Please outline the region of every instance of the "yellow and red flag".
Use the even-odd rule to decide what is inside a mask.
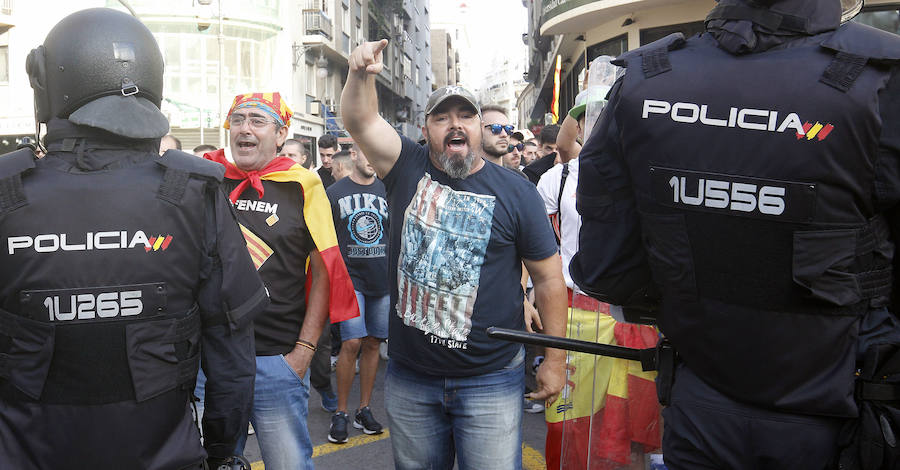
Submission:
[[[343,260],[334,227],[330,204],[321,181],[318,176],[286,157],[277,157],[259,171],[244,172],[226,159],[222,148],[214,152],[206,153],[203,158],[222,164],[226,168],[225,176],[231,179],[242,180],[229,196],[233,204],[248,185],[253,187],[262,198],[264,192],[261,180],[299,183],[303,193],[303,214],[306,225],[327,269],[330,283],[329,308],[331,322],[335,323],[359,316],[359,309],[351,280]],[[259,244],[262,240],[247,229],[242,227],[254,263],[259,267],[271,254],[271,250],[265,243]],[[311,277],[307,271],[306,292],[309,293]],[[248,231],[252,237],[247,237]]]
[[[642,452],[651,452],[661,447],[660,410],[654,381],[656,372],[643,372],[639,363],[622,359],[570,352],[567,361],[567,383],[559,397],[545,412],[548,429],[545,447],[548,470],[605,470],[630,466],[633,442]],[[574,300],[570,290],[570,316],[567,328],[567,337],[588,341],[634,348],[646,348],[655,346],[658,340],[658,333],[653,327],[616,322],[609,314],[609,306],[578,294]]]
[[[553,118],[553,125],[559,122],[559,102],[560,86],[561,64],[561,56],[558,55],[555,62],[553,96],[551,106],[551,111]]]

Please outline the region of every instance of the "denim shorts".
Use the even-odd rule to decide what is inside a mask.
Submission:
[[[379,296],[372,296],[366,295],[358,291],[354,291],[357,298],[360,310],[360,316],[339,323],[340,327],[341,339],[343,341],[360,338],[368,336],[381,339],[387,338],[388,334],[389,306],[389,295]]]
[[[524,347],[504,368],[480,375],[465,377],[432,376],[420,373],[389,359],[385,383],[385,400],[395,464],[398,470],[428,469],[451,470],[456,459],[459,470],[508,469],[520,470],[522,466],[522,426],[524,379]]]

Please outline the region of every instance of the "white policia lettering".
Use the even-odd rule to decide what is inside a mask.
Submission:
[[[727,117],[710,117],[708,105],[699,105],[692,103],[678,102],[674,104],[665,101],[653,100],[644,100],[642,114],[642,119],[649,119],[651,114],[668,114],[674,122],[693,124],[699,122],[704,125],[718,127],[739,128],[753,130],[782,133],[789,129],[794,130],[798,135],[802,136],[806,134],[802,122],[796,113],[788,113],[779,126],[779,112],[772,110],[730,108]]]
[[[143,310],[142,293],[139,289],[134,291],[108,292],[95,295],[90,293],[70,295],[68,301],[64,301],[63,307],[68,304],[68,311],[62,311],[60,307],[60,296],[47,296],[43,302],[48,311],[50,321],[61,321],[88,320],[98,318],[110,318],[118,316],[122,317],[139,315]]]
[[[693,195],[687,194],[688,180],[684,177],[673,176],[669,181],[669,185],[673,190],[673,202],[694,206],[702,206],[718,209],[728,209],[733,211],[750,212],[757,210],[762,214],[779,216],[785,212],[785,201],[783,197],[786,192],[786,188],[774,186],[758,186],[754,184],[714,180],[701,178],[697,180],[696,191]]]
[[[49,253],[59,251],[81,251],[132,248],[138,247],[145,248],[150,248],[149,239],[143,231],[137,231],[129,239],[127,230],[117,231],[87,232],[83,238],[79,238],[76,243],[70,243],[67,234],[41,234],[34,237],[28,236],[16,236],[7,238],[8,254],[13,255],[17,250],[30,248],[39,253]]]

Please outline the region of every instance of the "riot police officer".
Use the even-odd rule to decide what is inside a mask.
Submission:
[[[847,466],[898,468],[889,452],[900,423],[887,405],[900,396],[889,378],[897,373],[883,362],[900,344],[898,320],[889,312],[900,193],[900,37],[845,20],[859,12],[862,0],[721,0],[706,19],[706,33],[686,40],[679,33],[620,56],[616,63],[627,69],[610,93],[610,101],[581,154],[578,207],[583,219],[580,249],[570,269],[577,284],[600,299],[624,308],[625,318],[657,317],[660,328],[677,353],[674,370],[659,373],[675,379],[657,383],[665,409],[664,455],[668,468],[822,468],[834,464],[841,446],[858,445],[871,406],[886,407],[869,421],[881,443],[840,457]]]
[[[26,66],[34,92],[37,122],[47,124],[45,159],[35,160],[29,148],[0,157],[0,348],[0,452],[3,468],[28,469],[86,468],[107,469],[172,469],[204,467],[206,458],[215,466],[232,455],[240,430],[246,426],[255,370],[251,317],[268,303],[265,291],[250,259],[230,206],[219,186],[223,176],[221,167],[179,151],[157,154],[160,138],[168,132],[168,122],[159,110],[163,85],[163,58],[151,32],[134,17],[109,9],[89,9],[65,17],[29,55]],[[191,413],[192,390],[201,361],[208,377],[203,445]]]

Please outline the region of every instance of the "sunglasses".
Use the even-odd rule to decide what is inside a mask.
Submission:
[[[508,145],[508,152],[512,152],[515,149],[521,152],[524,148],[524,144],[522,143],[517,143],[519,144],[512,145]]]
[[[507,135],[511,135],[515,128],[511,125],[506,125],[506,126],[498,124],[490,124],[483,127],[486,129],[490,129],[493,135],[498,135],[502,133],[500,132],[506,131]]]

